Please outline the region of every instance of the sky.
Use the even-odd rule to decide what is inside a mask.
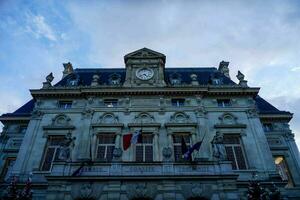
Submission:
[[[0,87],[0,114],[12,112],[32,98],[28,89],[37,89],[41,87],[46,75],[53,71],[55,83],[61,79],[63,67],[62,63],[70,62],[77,68],[124,67],[123,56],[132,51],[145,47],[164,53],[167,57],[166,67],[217,67],[221,60],[230,61],[230,74],[233,80],[237,81],[236,76],[238,69],[244,74],[249,86],[254,87],[261,87],[259,94],[279,109],[294,112],[294,117],[291,122],[291,128],[295,134],[296,143],[300,146],[300,45],[300,1],[294,0],[237,1],[232,0],[222,1],[195,1],[165,0],[155,1],[121,0],[101,1],[27,0],[0,0],[0,79],[2,83]]]

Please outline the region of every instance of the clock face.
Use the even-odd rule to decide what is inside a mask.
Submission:
[[[139,79],[144,80],[148,80],[152,78],[154,74],[153,70],[149,68],[140,68],[142,69],[138,69],[136,72],[136,75]]]

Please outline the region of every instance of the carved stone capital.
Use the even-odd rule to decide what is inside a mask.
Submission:
[[[257,118],[258,117],[258,113],[256,109],[255,108],[251,108],[247,110],[247,114],[249,118]]]
[[[163,161],[170,161],[171,160],[172,152],[172,148],[170,147],[164,147],[162,152],[163,156]]]
[[[82,119],[85,119],[92,118],[94,111],[94,110],[90,108],[87,108],[83,111],[82,111],[81,115],[82,113]]]

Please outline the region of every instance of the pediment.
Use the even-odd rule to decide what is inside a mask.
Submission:
[[[147,58],[146,59],[150,58],[151,60],[151,58],[155,59],[156,58],[162,58],[164,63],[165,63],[166,56],[163,54],[152,50],[147,48],[144,48],[140,49],[136,51],[130,53],[124,56],[124,59],[125,63],[126,63],[128,59],[143,59]]]

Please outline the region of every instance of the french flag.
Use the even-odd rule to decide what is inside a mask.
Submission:
[[[130,147],[131,144],[138,144],[136,143],[141,142],[142,138],[141,130],[139,129],[140,130],[136,130],[133,134],[131,133],[124,135],[123,136],[123,149],[126,150]]]

